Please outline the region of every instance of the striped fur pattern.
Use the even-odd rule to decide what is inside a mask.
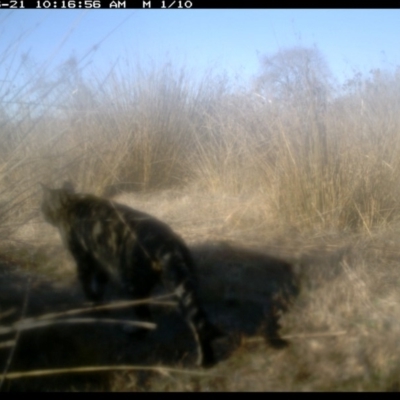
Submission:
[[[161,281],[165,287],[176,295],[181,312],[192,331],[197,344],[198,357],[197,364],[206,367],[215,363],[211,342],[218,334],[218,330],[208,319],[199,301],[193,261],[190,252],[182,239],[166,224],[147,214],[109,200],[86,194],[77,194],[70,183],[65,183],[61,189],[50,189],[43,185],[43,197],[41,209],[46,221],[59,229],[63,242],[75,259],[79,278],[86,296],[89,300],[100,301],[103,297],[106,286],[110,279],[117,280],[132,298],[144,298],[149,296],[153,287]],[[137,316],[142,320],[151,320],[150,310],[146,304],[136,309]]]

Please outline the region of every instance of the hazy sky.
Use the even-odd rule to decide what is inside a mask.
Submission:
[[[133,63],[138,60],[145,63],[151,60],[157,65],[169,60],[180,66],[185,65],[194,71],[202,72],[210,68],[246,79],[259,71],[259,55],[273,53],[282,48],[298,45],[310,46],[317,45],[324,55],[333,73],[342,80],[346,76],[351,76],[353,68],[367,71],[373,68],[400,65],[400,9],[375,10],[279,10],[275,9],[235,10],[222,9],[210,10],[28,10],[2,10],[0,14],[0,54],[4,54],[4,49],[12,44],[12,54],[18,57],[29,50],[31,59],[45,66],[52,60],[56,65],[74,53],[79,59],[98,43],[101,42],[96,52],[90,54],[91,65],[98,71],[106,71],[118,59]]]

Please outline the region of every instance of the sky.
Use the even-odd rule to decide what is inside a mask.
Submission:
[[[400,65],[400,9],[372,10],[325,10],[303,9],[285,10],[273,9],[157,10],[42,10],[26,9],[22,10],[3,10],[0,14],[0,58],[7,46],[15,60],[29,52],[30,59],[45,67],[56,66],[73,54],[79,59],[87,54],[92,66],[98,71],[108,71],[118,59],[122,66],[139,62],[145,65],[150,62],[158,66],[168,61],[178,66],[185,66],[195,74],[204,74],[209,69],[245,81],[250,79],[260,72],[260,56],[274,53],[281,49],[296,46],[317,46],[324,56],[333,74],[341,81],[352,76],[355,70],[368,71],[373,68],[389,68]],[[91,51],[98,44],[97,51]]]

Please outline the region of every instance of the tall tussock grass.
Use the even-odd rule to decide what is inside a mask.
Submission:
[[[333,89],[320,109],[312,90],[286,103],[281,99],[267,99],[252,89],[232,85],[226,78],[211,74],[196,80],[183,68],[176,68],[170,63],[157,67],[144,68],[138,64],[125,66],[124,73],[116,65],[104,76],[90,75],[72,57],[49,76],[38,74],[37,81],[17,82],[22,89],[10,98],[11,83],[3,83],[0,92],[1,159],[0,172],[0,210],[1,226],[9,232],[13,224],[23,223],[37,214],[38,181],[57,185],[65,179],[75,180],[79,189],[110,196],[121,191],[143,191],[182,187],[211,193],[242,197],[244,201],[258,206],[265,218],[265,224],[291,225],[301,229],[369,230],[398,218],[398,188],[400,139],[400,72],[372,71],[366,77],[358,73],[342,87]],[[23,58],[19,68],[25,68]]]

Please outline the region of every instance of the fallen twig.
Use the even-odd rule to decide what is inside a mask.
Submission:
[[[309,333],[304,333],[288,335],[279,336],[280,339],[285,339],[310,338],[327,337],[344,335],[348,333],[347,331],[337,331],[335,332],[331,332]],[[251,338],[245,339],[245,342],[260,342],[265,341],[265,337],[254,337],[256,338]]]
[[[22,331],[40,328],[42,327],[63,324],[91,324],[95,323],[116,324],[128,325],[147,329],[152,330],[156,329],[156,324],[148,322],[137,321],[127,320],[109,319],[101,318],[70,318],[66,319],[46,320],[27,321],[19,322],[9,327],[0,327],[0,334],[7,334],[16,331]]]
[[[44,320],[85,313],[88,312],[95,312],[104,310],[115,309],[127,308],[133,306],[145,304],[152,304],[164,306],[176,306],[178,303],[171,301],[161,301],[161,300],[174,297],[173,293],[167,295],[159,296],[159,297],[137,300],[120,301],[96,306],[92,306],[83,308],[75,309],[62,312],[44,314],[36,317],[30,317],[20,321],[22,323],[34,321]]]
[[[0,342],[0,349],[14,346],[16,343],[16,341],[14,340],[10,340],[8,341]]]
[[[209,372],[189,370],[165,367],[155,366],[154,367],[148,366],[117,365],[117,366],[78,367],[72,368],[66,368],[42,370],[37,370],[25,372],[13,372],[4,374],[4,379],[16,379],[30,377],[37,377],[50,375],[74,373],[85,373],[94,372],[130,370],[153,371],[164,375],[170,373],[177,373],[201,376],[210,376]]]
[[[13,314],[17,311],[17,308],[13,307],[15,308],[12,308],[8,310],[1,313],[0,314],[0,320]]]
[[[158,297],[138,300],[122,301],[102,305],[70,310],[56,313],[50,313],[34,317],[25,318],[18,321],[10,326],[0,326],[0,336],[14,331],[34,329],[45,326],[66,323],[116,323],[141,327],[147,329],[155,329],[156,324],[138,321],[108,319],[100,318],[96,319],[92,318],[72,319],[59,319],[57,318],[68,316],[81,314],[89,312],[94,312],[113,309],[118,309],[130,307],[143,304],[153,304],[165,306],[176,306],[177,302],[167,301],[163,300],[173,297],[173,294],[169,294]],[[49,320],[55,320],[52,322]]]

